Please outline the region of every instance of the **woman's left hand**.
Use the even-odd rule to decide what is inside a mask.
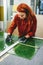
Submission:
[[[27,38],[31,37],[27,34],[27,35],[24,36]]]

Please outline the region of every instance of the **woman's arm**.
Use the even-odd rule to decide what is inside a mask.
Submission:
[[[10,26],[7,31],[7,33],[12,34],[14,30],[17,26],[17,22],[16,24],[17,20],[17,16],[16,15],[12,22]]]

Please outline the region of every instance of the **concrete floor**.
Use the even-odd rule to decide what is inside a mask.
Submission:
[[[1,60],[0,65],[43,65],[43,47],[41,47],[38,51],[37,53],[32,60],[25,59],[17,56],[11,55],[10,55],[2,61]]]

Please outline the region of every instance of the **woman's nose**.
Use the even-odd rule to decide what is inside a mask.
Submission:
[[[21,15],[22,18],[24,15]]]

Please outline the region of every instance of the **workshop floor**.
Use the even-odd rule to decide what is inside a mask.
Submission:
[[[24,59],[24,58],[13,55],[10,55],[4,59],[4,60],[0,62],[0,65],[43,65],[43,47],[40,48],[40,49],[34,57],[34,58],[30,60],[28,59]]]

